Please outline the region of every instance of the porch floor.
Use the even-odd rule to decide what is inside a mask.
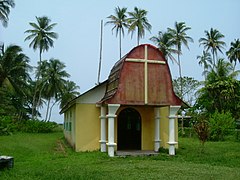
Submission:
[[[150,156],[157,155],[160,153],[150,150],[118,150],[117,152],[116,150],[116,155],[119,156]]]

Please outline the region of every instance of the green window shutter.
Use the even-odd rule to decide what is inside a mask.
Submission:
[[[70,121],[69,123],[69,131],[71,131],[72,127],[72,123]]]

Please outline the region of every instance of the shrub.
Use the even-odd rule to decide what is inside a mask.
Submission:
[[[198,114],[194,116],[194,121],[195,121],[193,126],[195,131],[202,146],[201,152],[205,151],[204,150],[204,145],[207,140],[209,136],[209,124],[208,122],[205,114]]]
[[[59,131],[58,124],[54,122],[48,122],[36,120],[29,120],[17,121],[12,119],[12,117],[8,116],[0,116],[0,135],[10,135],[15,132],[20,131],[20,132],[37,133],[48,133],[56,131]]]
[[[22,128],[20,128],[22,132],[35,133],[48,133],[53,132],[56,127],[58,126],[57,123],[53,122],[48,122],[36,120],[27,120],[23,122],[22,121],[21,127]]]
[[[235,121],[230,112],[223,113],[225,112],[219,113],[217,110],[215,113],[211,115],[209,119],[210,135],[210,140],[218,141],[220,140],[222,141],[226,135],[229,135],[232,129],[233,130],[235,127]]]
[[[10,116],[0,116],[0,135],[10,135],[15,131],[17,130],[16,126],[14,122]]]
[[[158,149],[159,154],[160,153],[164,153],[167,154],[169,150],[165,148],[161,147]]]

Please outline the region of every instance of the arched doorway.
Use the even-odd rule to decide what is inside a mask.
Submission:
[[[118,150],[141,150],[141,117],[138,111],[132,108],[126,108],[121,111],[118,116],[117,137],[118,142],[117,144]]]

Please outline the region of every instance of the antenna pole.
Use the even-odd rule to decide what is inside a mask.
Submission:
[[[101,20],[101,27],[100,42],[100,52],[99,65],[98,74],[97,85],[100,84],[100,76],[101,70],[102,56],[102,44],[103,30],[103,20]]]

